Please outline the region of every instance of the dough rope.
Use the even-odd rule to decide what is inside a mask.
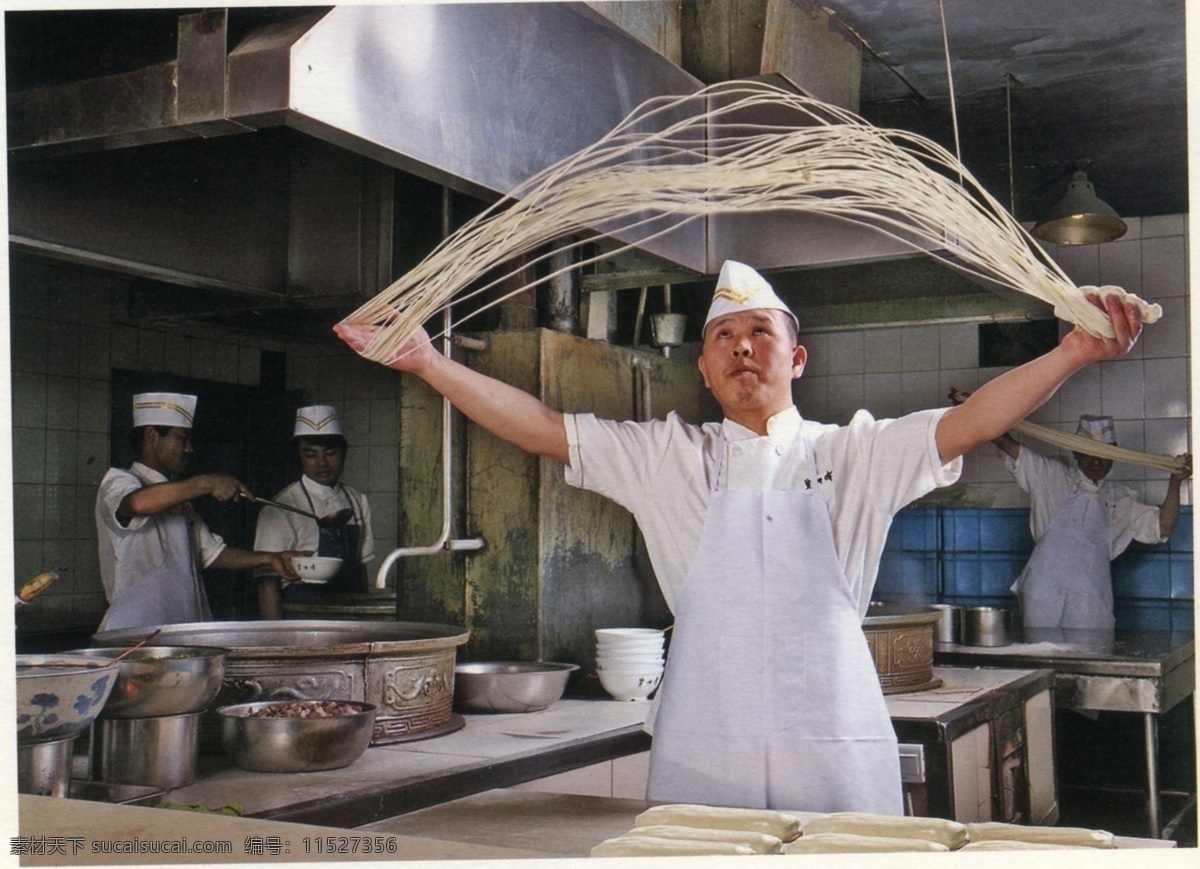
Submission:
[[[342,321],[381,326],[361,354],[375,361],[390,362],[422,323],[451,304],[504,288],[503,296],[480,306],[471,316],[578,267],[594,264],[715,214],[790,213],[821,214],[875,230],[970,275],[1038,298],[1054,306],[1056,315],[1098,336],[1113,337],[1111,323],[1025,230],[948,151],[932,141],[906,131],[877,128],[849,111],[763,83],[735,82],[709,86],[692,94],[659,96],[646,101],[598,141],[537,173],[448,237],[419,264]],[[533,268],[565,250],[584,247],[597,232],[622,243],[530,281]],[[1127,294],[1141,309],[1144,323],[1158,319],[1162,309]],[[747,122],[745,112],[765,108],[775,120]],[[551,251],[546,246],[568,238]]]

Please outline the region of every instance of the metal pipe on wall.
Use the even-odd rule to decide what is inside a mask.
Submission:
[[[451,510],[452,474],[451,404],[448,399],[442,398],[442,522],[440,534],[434,542],[426,546],[402,547],[395,549],[386,556],[376,574],[375,585],[378,590],[386,588],[387,576],[394,564],[402,558],[436,554],[443,551],[478,551],[486,545],[482,538],[450,539],[452,516]],[[442,353],[448,357],[453,343],[467,345],[467,340],[457,339],[452,334],[452,310],[448,307],[443,311],[442,324]],[[449,236],[451,221],[451,190],[447,187],[442,188],[442,238]],[[486,342],[475,342],[471,349],[486,349]]]

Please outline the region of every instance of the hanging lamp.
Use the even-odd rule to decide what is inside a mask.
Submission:
[[[1032,234],[1043,240],[1060,244],[1095,244],[1114,240],[1124,235],[1128,227],[1113,208],[1096,196],[1093,184],[1089,181],[1085,172],[1076,170],[1066,193],[1034,227]]]

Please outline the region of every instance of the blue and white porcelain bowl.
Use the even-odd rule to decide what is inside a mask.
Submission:
[[[101,712],[115,685],[120,665],[112,661],[65,654],[25,655],[15,657],[17,692],[17,739],[20,744],[72,738],[82,733]]]

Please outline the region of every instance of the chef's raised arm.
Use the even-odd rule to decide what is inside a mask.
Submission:
[[[531,394],[462,365],[435,351],[424,328],[420,330],[385,363],[387,367],[411,373],[419,377],[474,422],[499,437],[531,453],[569,464],[569,450],[563,414],[550,408]],[[367,325],[339,324],[334,330],[356,353],[363,350],[378,327]]]
[[[1097,294],[1088,294],[1091,303],[1107,311],[1115,332],[1114,338],[1097,338],[1077,326],[1052,350],[1037,359],[1004,373],[975,390],[963,404],[948,409],[939,422],[936,434],[937,446],[942,462],[948,462],[986,442],[995,440],[1040,406],[1071,376],[1089,364],[1122,356],[1132,348],[1141,331],[1141,319],[1137,307],[1131,303],[1124,304],[1113,295],[1101,300]]]

